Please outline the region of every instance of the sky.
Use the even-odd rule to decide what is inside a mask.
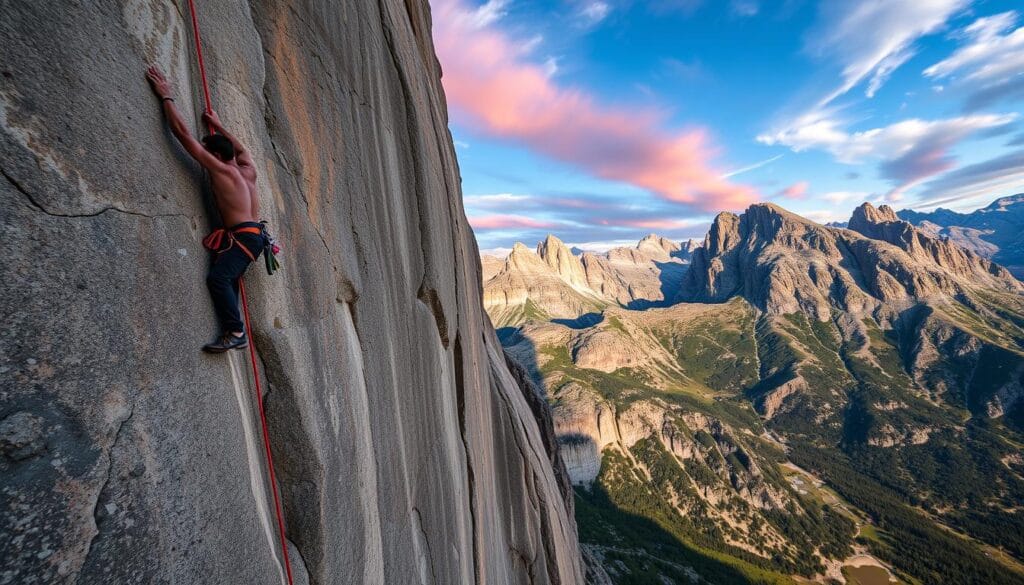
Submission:
[[[502,252],[518,240],[531,245],[553,232],[569,244],[597,250],[632,242],[651,232],[675,239],[701,238],[720,211],[740,212],[754,202],[772,202],[819,222],[842,221],[863,201],[901,208],[970,210],[1024,189],[1024,4],[1010,0],[431,0],[435,41],[463,185],[465,209],[482,250]]]

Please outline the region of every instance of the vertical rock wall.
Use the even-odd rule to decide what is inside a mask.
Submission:
[[[270,278],[256,265],[247,279],[274,451],[297,581],[314,583],[576,583],[582,580],[574,523],[538,426],[482,310],[478,254],[465,218],[426,0],[219,0],[198,3],[215,108],[253,152],[259,167],[262,211],[284,243],[283,271]],[[172,141],[142,74],[151,61],[168,71],[185,114],[195,120],[200,104],[185,0],[98,0],[94,2],[0,0],[0,230],[5,268],[0,293],[0,583],[282,583],[283,577],[246,355],[206,356],[197,350],[217,329],[203,281],[208,259],[199,241],[212,224],[201,173]]]

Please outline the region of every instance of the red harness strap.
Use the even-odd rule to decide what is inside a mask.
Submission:
[[[246,333],[249,338],[249,351],[255,390],[255,399],[258,406],[261,423],[265,453],[281,547],[288,585],[293,585],[293,577],[289,557],[283,515],[277,488],[272,456],[269,432],[263,404],[263,396],[255,351],[255,340],[252,333],[244,279],[238,279]],[[188,0],[193,29],[196,53],[205,101],[206,112],[212,112],[212,107],[203,58],[200,33],[194,0]],[[259,233],[259,228],[242,228],[238,231],[252,229]],[[252,259],[253,255],[245,247],[241,246]],[[210,237],[220,231],[226,233],[226,230],[217,230]],[[218,244],[224,235],[218,236]],[[233,235],[228,236],[234,241]]]
[[[255,227],[244,227],[231,230],[223,228],[218,228],[205,237],[202,241],[203,246],[212,251],[221,254],[226,252],[236,245],[249,257],[250,261],[255,261],[256,256],[251,250],[235,237],[235,234],[241,233],[262,234],[262,229]],[[225,238],[229,242],[224,246]]]

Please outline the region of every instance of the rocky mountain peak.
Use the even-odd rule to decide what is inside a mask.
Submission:
[[[740,216],[724,212],[716,218],[701,249],[696,250],[680,296],[685,300],[720,302],[739,295],[770,313],[781,314],[801,311],[824,320],[836,309],[855,312],[874,311],[884,306],[896,312],[895,306],[935,296],[955,297],[976,286],[1001,290],[1020,290],[1020,284],[1003,269],[946,241],[929,237],[902,220],[887,205],[879,208],[866,204],[857,209],[848,230],[823,226],[771,204],[756,204]]]
[[[545,239],[537,245],[537,254],[549,267],[572,287],[582,290],[587,289],[587,281],[583,266],[580,261],[560,239],[550,233]]]
[[[1019,279],[1024,279],[1024,240],[1021,236],[1024,231],[1024,193],[998,198],[987,206],[968,213],[963,213],[941,208],[928,212],[919,212],[907,209],[899,211],[898,216],[930,235],[947,239],[981,256],[992,260],[1005,267]]]
[[[1020,284],[1006,269],[946,239],[934,237],[915,227],[910,223],[899,218],[893,209],[885,204],[877,208],[866,202],[853,211],[849,224],[850,229],[872,239],[886,242],[900,248],[918,262],[926,266],[936,265],[952,275],[986,286],[1009,290],[1020,290]]]
[[[537,248],[537,252],[541,257],[545,257],[547,254],[552,252],[557,253],[563,249],[568,250],[563,241],[554,235],[549,233],[542,242],[538,243]]]
[[[865,229],[871,229],[867,226],[874,224],[881,224],[893,222],[901,222],[895,211],[889,205],[882,205],[878,208],[874,207],[870,202],[865,202],[855,209],[848,224],[849,229],[863,233]]]
[[[528,274],[535,273],[544,273],[548,272],[548,266],[542,258],[524,244],[520,242],[516,242],[505,261],[505,271],[514,270]]]
[[[978,211],[981,212],[990,212],[995,211],[1004,212],[1008,211],[1008,208],[1015,205],[1024,204],[1024,193],[999,198],[986,207]]]
[[[513,246],[512,253],[517,253],[532,252],[524,243],[516,241]]]
[[[708,255],[712,256],[720,254],[725,250],[734,246],[740,237],[739,228],[740,218],[736,214],[729,212],[721,212],[715,218],[705,238],[704,247]]]
[[[673,253],[678,252],[681,248],[680,244],[659,235],[653,233],[646,236],[638,242],[636,249],[653,257],[659,257],[666,258],[670,257]]]

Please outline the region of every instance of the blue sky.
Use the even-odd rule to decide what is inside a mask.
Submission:
[[[677,239],[702,236],[717,211],[739,211],[755,201],[772,201],[818,221],[843,220],[861,202],[889,203],[895,207],[971,209],[1024,189],[1024,9],[1019,2],[951,0],[814,1],[808,0],[433,0],[435,36],[463,180],[466,210],[482,249],[508,248],[517,240],[532,244],[551,231],[571,243],[592,242],[597,249],[655,232]]]

